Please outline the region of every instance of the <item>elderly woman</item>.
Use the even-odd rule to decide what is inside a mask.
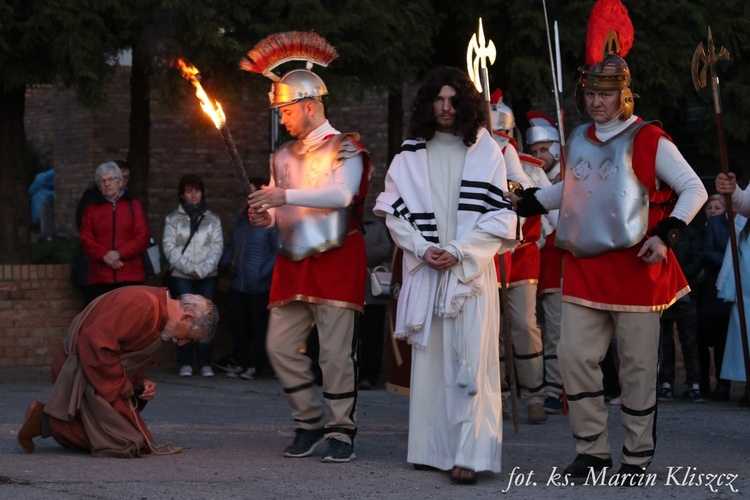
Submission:
[[[223,250],[223,238],[220,218],[206,207],[204,182],[197,175],[187,174],[180,179],[178,187],[179,204],[178,209],[166,216],[163,239],[163,250],[171,268],[169,282],[170,293],[176,298],[185,293],[197,294],[214,301],[218,278],[218,266]],[[193,352],[197,351],[197,363],[202,376],[209,377],[214,375],[210,365],[211,357],[211,344],[193,342],[177,347],[177,359],[180,376],[191,376],[193,372]]]
[[[89,260],[88,271],[89,286],[85,289],[84,296],[86,305],[97,297],[118,287],[143,283],[146,278],[141,255],[148,248],[149,234],[145,212],[140,202],[127,191],[123,190],[123,175],[116,162],[107,162],[98,166],[94,176],[98,191],[84,211],[80,231],[81,245]]]

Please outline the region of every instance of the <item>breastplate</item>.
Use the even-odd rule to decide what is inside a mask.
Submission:
[[[349,208],[325,209],[286,205],[275,208],[275,214],[278,233],[278,253],[287,257],[293,261],[298,261],[315,254],[340,247],[345,241],[349,225]],[[293,150],[295,141],[285,143],[276,153],[273,163],[273,174],[276,185],[283,188],[300,189],[318,189],[333,185],[333,167],[338,160],[338,156],[341,136],[335,136],[318,148],[301,155]]]
[[[562,199],[558,221],[556,246],[569,251],[576,257],[594,257],[610,251],[629,248],[641,241],[646,233],[648,225],[649,190],[638,179],[633,169],[633,143],[637,132],[648,122],[640,122],[629,127],[619,134],[602,143],[597,143],[589,138],[587,132],[590,125],[583,125],[576,128],[569,139],[569,149],[567,166],[565,170]]]

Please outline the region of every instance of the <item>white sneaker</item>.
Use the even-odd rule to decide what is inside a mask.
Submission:
[[[179,372],[179,376],[184,377],[188,377],[192,376],[193,372],[192,367],[190,366],[185,365],[180,368]]]
[[[201,369],[201,376],[206,377],[214,377],[214,373],[211,367],[209,366],[203,366]]]
[[[256,369],[253,367],[249,367],[246,371],[242,372],[238,375],[240,379],[241,378],[247,380],[254,380],[256,377]]]

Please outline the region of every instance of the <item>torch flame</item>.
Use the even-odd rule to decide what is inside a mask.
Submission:
[[[219,131],[226,125],[226,118],[222,108],[218,101],[214,101],[215,106],[211,101],[198,80],[197,76],[199,72],[196,66],[188,65],[181,59],[176,59],[183,77],[192,83],[195,88],[195,94],[198,99],[203,110],[212,120]]]

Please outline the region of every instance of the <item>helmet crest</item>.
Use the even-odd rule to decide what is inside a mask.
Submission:
[[[292,31],[270,35],[262,40],[249,51],[240,63],[240,68],[245,71],[259,73],[274,81],[269,97],[272,108],[288,105],[304,98],[319,98],[328,93],[326,85],[320,77],[311,71],[314,63],[324,67],[338,58],[338,52],[324,38],[313,32]],[[275,68],[288,61],[306,61],[306,68],[289,71],[281,77],[272,72]]]
[[[631,91],[631,75],[624,57],[633,45],[634,29],[626,9],[620,0],[598,0],[592,10],[588,25],[586,52],[586,65],[578,68],[580,75],[575,97],[577,110],[581,113],[585,113],[584,88],[599,91],[619,91],[621,96],[621,111],[619,115],[620,121],[626,121],[633,113],[635,95]]]

